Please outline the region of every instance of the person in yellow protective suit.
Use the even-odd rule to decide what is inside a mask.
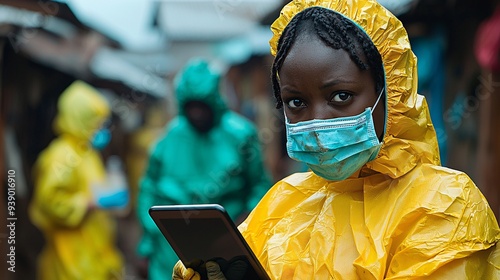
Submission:
[[[106,173],[102,162],[92,143],[102,147],[104,143],[100,128],[111,112],[105,99],[91,86],[81,81],[74,81],[61,95],[58,102],[58,112],[53,126],[58,136],[39,156],[34,166],[34,192],[29,211],[32,222],[43,232],[46,242],[38,261],[38,279],[49,280],[92,279],[97,280],[122,279],[122,257],[115,247],[113,219],[103,210],[122,206],[127,203],[127,196],[122,192],[111,192],[101,191],[97,197],[92,188],[105,184]]]
[[[277,106],[286,115],[287,149],[289,156],[307,164],[312,171],[292,175],[276,183],[238,228],[272,279],[500,279],[499,226],[485,198],[467,175],[461,172],[440,166],[438,143],[425,98],[417,93],[416,59],[411,50],[406,31],[399,20],[374,0],[295,0],[286,5],[271,28],[274,34],[270,42],[272,54],[276,56],[271,70]],[[197,272],[190,268],[186,270],[179,261],[174,268],[173,279],[199,279]],[[205,265],[215,272],[213,261]]]

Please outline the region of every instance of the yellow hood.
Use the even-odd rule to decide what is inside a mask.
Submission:
[[[58,113],[54,122],[54,129],[57,134],[62,134],[71,135],[79,139],[90,140],[92,136],[99,128],[110,113],[110,109],[104,97],[93,87],[82,81],[74,81],[61,95],[58,102]]]
[[[366,0],[354,1],[321,1],[304,0],[300,1],[292,1],[283,8],[279,17],[271,26],[274,35],[270,41],[271,53],[276,54],[278,41],[284,29],[294,16],[301,11],[309,7],[318,6],[331,9],[341,14],[354,22],[366,32],[371,39],[381,55],[386,75],[387,97],[386,105],[387,110],[386,131],[383,141],[383,145],[376,159],[366,164],[362,171],[372,173],[368,169],[388,175],[392,178],[396,178],[405,174],[420,163],[430,163],[440,165],[438,145],[436,134],[432,124],[427,104],[424,97],[417,94],[417,73],[416,58],[411,49],[407,34],[401,22],[387,10],[375,1]]]

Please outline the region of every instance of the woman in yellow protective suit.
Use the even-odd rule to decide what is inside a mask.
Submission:
[[[239,228],[248,243],[272,279],[500,279],[500,250],[497,245],[500,235],[498,224],[485,198],[466,174],[440,166],[437,138],[424,97],[417,94],[416,59],[411,50],[406,32],[399,20],[373,0],[332,0],[328,1],[296,0],[286,5],[272,27],[274,35],[270,42],[272,54],[276,56],[271,73],[278,107],[286,116],[287,150],[290,157],[306,163],[312,171],[293,174],[274,185]],[[178,263],[174,270],[174,278],[188,279],[196,273]],[[213,262],[206,262],[207,270],[218,272]]]
[[[35,189],[30,209],[31,220],[43,232],[45,239],[45,246],[39,257],[38,266],[38,278],[42,280],[51,280],[90,279],[96,280],[121,279],[122,267],[122,259],[115,246],[113,221],[103,209],[123,205],[127,200],[121,193],[109,193],[96,198],[92,191],[92,185],[103,185],[105,181],[105,169],[98,154],[91,145],[93,138],[109,115],[110,111],[105,99],[91,86],[81,81],[76,81],[63,92],[58,101],[58,113],[54,122],[54,127],[58,137],[42,152],[34,166]]]

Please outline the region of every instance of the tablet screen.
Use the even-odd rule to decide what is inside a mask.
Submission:
[[[221,219],[211,218],[200,218],[192,217],[188,219],[161,219],[160,221],[168,234],[175,243],[176,247],[181,248],[178,253],[180,258],[189,262],[198,258],[205,261],[215,257],[221,257],[228,260],[245,253],[235,239],[231,237],[230,231]]]

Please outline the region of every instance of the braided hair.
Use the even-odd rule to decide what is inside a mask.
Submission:
[[[358,67],[362,70],[370,70],[375,81],[375,91],[380,92],[384,86],[385,82],[383,66],[381,56],[370,38],[366,35],[362,29],[358,27],[348,19],[336,12],[325,8],[317,7],[311,7],[297,14],[288,24],[278,42],[277,53],[272,66],[271,75],[273,89],[276,100],[276,108],[281,109],[283,104],[278,78],[278,73],[285,59],[298,36],[301,32],[312,31],[328,46],[335,49],[342,49],[346,51]],[[362,51],[360,58],[359,51]]]

